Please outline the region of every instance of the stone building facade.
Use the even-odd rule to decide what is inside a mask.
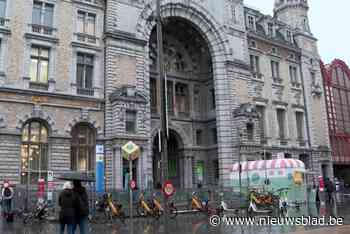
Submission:
[[[158,133],[160,125],[159,116],[159,81],[156,68],[157,50],[155,23],[155,0],[71,0],[67,1],[47,0],[16,0],[4,1],[4,10],[0,25],[1,49],[0,84],[0,176],[19,183],[33,182],[51,169],[56,175],[69,170],[94,171],[95,144],[104,144],[106,186],[122,190],[128,173],[127,163],[121,156],[121,146],[131,140],[141,147],[141,157],[134,162],[133,171],[139,188],[155,187],[159,184],[160,163]],[[167,82],[167,95],[169,124],[169,177],[177,187],[191,188],[198,184],[211,185],[224,185],[228,183],[232,166],[241,155],[243,160],[261,159],[263,153],[268,158],[287,157],[302,159],[314,174],[332,176],[325,106],[322,92],[314,92],[315,83],[323,87],[316,41],[308,25],[308,4],[306,0],[285,1],[276,0],[273,17],[265,15],[256,10],[245,6],[242,0],[162,0],[161,11],[163,20],[164,58]]]

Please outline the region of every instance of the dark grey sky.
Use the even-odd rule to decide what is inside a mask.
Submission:
[[[309,19],[312,32],[317,39],[318,37],[318,46],[320,55],[325,63],[330,63],[333,59],[338,58],[343,60],[350,66],[350,26],[350,0],[334,0],[330,1],[326,0],[309,0],[310,9],[309,12]],[[275,1],[273,0],[244,0],[245,4],[249,5],[261,10],[263,13],[272,15],[273,6]]]

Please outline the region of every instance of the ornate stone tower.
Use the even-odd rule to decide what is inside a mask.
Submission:
[[[311,32],[308,19],[308,8],[309,10],[308,1],[306,0],[275,0],[274,12],[275,16],[279,20],[297,29],[306,33],[310,33],[311,35]]]
[[[325,100],[322,91],[324,90],[322,82],[322,76],[320,68],[320,56],[318,52],[317,40],[312,33],[309,25],[308,14],[309,6],[307,0],[275,0],[274,15],[278,20],[290,25],[293,30],[293,40],[301,50],[301,74],[304,96],[305,96],[304,103],[306,112],[307,126],[308,124],[309,145],[314,151],[312,154],[311,160],[320,164],[311,169],[315,170],[327,177],[332,177],[333,173],[331,160],[329,139],[327,135],[327,121]]]

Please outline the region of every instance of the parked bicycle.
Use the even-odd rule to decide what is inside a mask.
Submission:
[[[23,223],[26,224],[30,224],[34,222],[35,221],[41,221],[48,217],[48,203],[43,199],[38,199],[38,201],[34,210],[28,213],[23,212],[20,216],[23,217]]]
[[[163,215],[164,211],[163,207],[162,207],[160,202],[154,193],[150,202],[147,202],[144,197],[144,195],[142,192],[139,197],[139,203],[138,201],[137,211],[138,215],[143,216],[149,216],[153,217],[157,219],[162,215]]]
[[[117,201],[113,201],[112,195],[111,193],[107,193],[103,195],[101,200],[95,202],[96,211],[97,211],[94,215],[90,217],[90,221],[94,223],[101,223],[112,222],[116,219],[120,219],[123,224],[125,221],[126,216],[122,208],[122,204],[118,203]]]
[[[208,199],[204,201],[203,201],[198,197],[196,192],[193,192],[192,195],[189,206],[189,209],[200,212],[205,213],[208,215],[210,215],[216,212],[214,208],[213,210],[209,205],[210,200],[208,196]],[[207,192],[210,194],[210,191]]]

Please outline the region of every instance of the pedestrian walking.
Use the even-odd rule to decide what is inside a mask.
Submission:
[[[9,181],[4,181],[4,184],[2,189],[1,192],[2,199],[3,211],[4,216],[8,222],[12,222],[13,221],[12,206],[12,202],[14,195],[14,190],[10,185]]]
[[[74,180],[73,183],[73,189],[78,198],[78,206],[76,210],[77,223],[74,227],[74,232],[76,231],[77,227],[78,226],[79,226],[80,234],[87,234],[88,227],[87,229],[88,223],[89,207],[88,196],[85,187],[83,187],[80,181]]]
[[[325,186],[327,195],[327,199],[329,203],[330,204],[334,202],[333,194],[335,189],[335,187],[332,181],[328,178],[326,178],[325,182]]]
[[[64,234],[65,230],[65,227],[67,227],[67,233],[70,234],[74,234],[74,228],[76,224],[77,221],[76,212],[77,205],[79,201],[77,195],[74,193],[72,184],[69,181],[64,183],[63,188],[64,189],[61,193],[59,197],[59,205],[61,209],[59,214],[60,228],[60,234]]]

